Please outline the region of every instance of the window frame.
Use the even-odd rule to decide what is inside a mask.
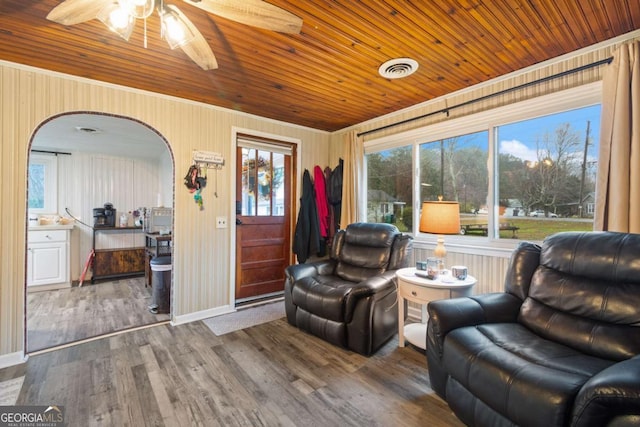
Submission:
[[[475,132],[488,131],[488,203],[493,206],[489,213],[489,232],[487,237],[454,235],[446,236],[447,248],[454,251],[458,248],[463,248],[466,253],[487,254],[486,250],[494,249],[498,252],[511,251],[522,240],[516,239],[500,239],[496,237],[498,232],[498,206],[496,198],[498,191],[498,180],[496,174],[498,163],[498,153],[497,128],[502,125],[589,106],[601,103],[601,95],[602,81],[591,83],[472,114],[447,120],[408,131],[367,141],[363,144],[365,157],[364,183],[361,198],[367,202],[366,173],[366,155],[388,149],[411,145],[413,154],[412,159],[414,201],[420,201],[419,186],[420,172],[418,162],[420,144]],[[436,236],[418,232],[418,221],[414,221],[413,226],[414,241],[419,245],[423,244],[427,247],[435,246]],[[419,218],[420,203],[414,203],[413,211],[414,218]]]
[[[44,190],[44,204],[43,208],[34,208],[28,207],[28,213],[35,214],[58,214],[58,172],[57,174],[58,159],[56,154],[34,153],[30,153],[28,168],[29,168],[34,164],[43,164],[45,169],[43,186]]]

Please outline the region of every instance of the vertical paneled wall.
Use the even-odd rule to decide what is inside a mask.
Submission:
[[[446,267],[449,268],[454,265],[467,266],[469,275],[473,276],[478,281],[472,290],[472,294],[481,294],[504,291],[504,283],[509,263],[509,257],[508,253],[496,254],[490,256],[486,255],[458,252],[454,252],[449,249],[446,259]],[[415,247],[413,253],[413,260],[411,265],[415,265],[415,261],[424,260],[433,255],[433,251],[419,247]],[[410,302],[408,304],[408,315],[418,319],[420,316],[421,311],[419,306]]]
[[[228,162],[222,170],[209,177],[209,183],[203,194],[205,210],[199,210],[191,195],[182,184],[182,179],[191,163],[191,154],[194,149],[218,152],[230,160],[235,146],[231,131],[235,127],[298,140],[301,163],[298,170],[328,163],[328,133],[223,109],[62,75],[0,61],[0,208],[4,214],[0,225],[0,306],[0,356],[20,352],[23,348],[25,280],[26,224],[26,173],[29,142],[37,126],[50,117],[67,112],[100,112],[133,118],[153,128],[169,142],[174,158],[175,172],[171,179],[171,187],[175,187],[175,199],[173,316],[196,315],[230,303],[231,257],[234,247],[231,228],[217,230],[214,226],[216,216],[234,217],[234,165]],[[90,201],[99,205],[105,200]],[[151,204],[156,204],[157,193]]]
[[[93,208],[100,208],[107,202],[112,203],[117,212],[116,223],[123,212],[127,213],[139,207],[147,207],[156,206],[159,194],[172,204],[173,171],[168,150],[165,157],[169,162],[158,159],[121,158],[82,152],[73,152],[69,155],[58,156],[59,194],[58,207],[60,215],[66,215],[66,209],[75,217],[89,226],[93,225]],[[71,268],[71,280],[78,280],[87,256],[92,248],[92,230],[78,222],[73,232]],[[145,243],[143,234],[139,232],[121,233],[97,233],[96,247],[103,248],[142,247]],[[169,192],[161,187],[162,180],[170,182]]]
[[[500,292],[504,290],[504,282],[506,273],[509,263],[509,257],[508,253],[490,256],[460,252],[454,252],[449,249],[446,259],[446,267],[449,268],[454,265],[462,265],[468,267],[468,273],[477,279],[477,283],[473,290],[473,294],[480,294],[494,292]],[[413,254],[415,260],[424,260],[433,255],[433,250],[423,249],[418,247],[414,249]]]

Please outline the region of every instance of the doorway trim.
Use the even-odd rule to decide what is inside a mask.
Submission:
[[[171,173],[172,189],[172,198],[171,202],[174,209],[174,213],[173,218],[175,223],[175,176],[176,172],[175,157],[171,146],[169,142],[158,130],[141,120],[129,116],[104,112],[87,110],[75,110],[63,112],[50,116],[38,124],[32,132],[27,146],[26,167],[25,169],[28,170],[31,158],[33,142],[41,128],[46,124],[61,117],[73,115],[91,115],[108,117],[131,121],[146,128],[155,134],[165,145],[171,159],[172,169]],[[24,272],[24,279],[23,322],[23,353],[25,361],[31,353],[39,353],[79,344],[86,341],[100,338],[140,328],[152,326],[159,324],[170,322],[174,319],[173,311],[176,304],[171,304],[169,315],[171,320],[158,322],[140,326],[136,326],[91,337],[54,346],[49,348],[41,349],[30,352],[28,350],[28,319],[27,312],[28,306],[27,301],[28,297],[27,284],[27,258],[25,255]],[[28,219],[29,211],[29,201],[26,197],[24,209],[26,219],[25,223],[24,236],[25,245],[23,250],[26,253],[28,249],[28,239],[29,223]],[[171,293],[170,298],[172,302],[175,294],[175,288],[172,273],[171,284]],[[25,183],[27,196],[29,189],[28,178]],[[175,230],[175,224],[172,224],[172,234]]]
[[[279,141],[292,144],[296,146],[296,154],[293,159],[292,174],[295,178],[301,163],[301,145],[302,141],[298,138],[290,137],[233,126],[231,134],[231,147],[230,164],[234,166],[231,173],[234,177],[237,172],[235,167],[237,160],[236,150],[238,134]],[[229,221],[230,226],[229,273],[229,305],[234,312],[236,309],[235,286],[236,278],[236,248],[237,228],[235,220]],[[292,224],[297,220],[298,201],[300,197],[300,190],[294,179],[292,191],[291,212]],[[231,180],[231,190],[229,194],[229,201],[230,211],[229,218],[235,218],[236,194],[236,182],[235,178]]]

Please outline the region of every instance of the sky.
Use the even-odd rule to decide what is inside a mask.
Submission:
[[[546,131],[552,133],[560,124],[571,123],[571,129],[579,131],[579,140],[584,141],[588,121],[590,121],[590,143],[588,157],[593,160],[597,159],[600,127],[600,105],[596,105],[566,112],[501,126],[499,130],[499,152],[505,154],[511,154],[524,160],[534,161],[538,159],[536,152],[536,140],[542,137]],[[578,154],[582,155],[583,145],[581,144]]]

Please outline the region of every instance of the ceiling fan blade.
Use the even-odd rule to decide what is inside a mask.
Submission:
[[[65,0],[49,12],[46,18],[51,21],[59,23],[63,25],[75,25],[96,18],[98,12],[113,0]]]
[[[204,70],[218,69],[217,61],[208,43],[202,34],[195,26],[177,7],[172,5],[171,7],[175,12],[179,14],[184,23],[195,36],[189,43],[180,47],[183,51],[188,56],[199,66]]]
[[[302,19],[291,13],[279,7],[273,5],[262,0],[182,0],[187,3],[213,14],[219,15],[224,18],[252,26],[284,33],[295,34],[300,33],[302,25]]]

